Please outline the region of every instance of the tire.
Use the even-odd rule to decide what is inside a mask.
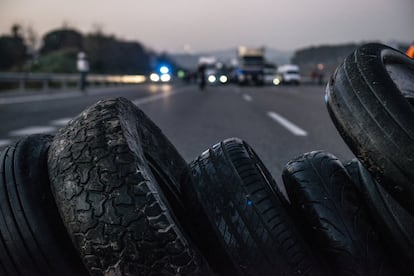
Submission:
[[[207,264],[194,247],[181,227],[183,213],[180,199],[180,176],[188,171],[188,166],[169,141],[148,117],[131,102],[123,98],[100,101],[83,112],[57,133],[50,148],[48,159],[53,191],[58,207],[69,233],[87,268],[92,275],[146,275],[150,274],[175,275],[202,275],[210,273]]]
[[[352,181],[358,192],[358,193],[362,193],[363,192],[362,187],[361,178],[359,170],[360,161],[359,163],[358,159],[354,158],[354,159],[347,161],[343,163],[345,168],[350,176]]]
[[[217,144],[203,153],[194,161],[190,165],[192,170],[191,181],[184,182],[183,187],[185,203],[191,212],[191,218],[197,226],[195,239],[214,271],[220,275],[288,275],[321,275],[320,265],[312,255],[308,246],[302,239],[283,206],[287,203],[268,171],[249,145],[236,137]]]
[[[13,146],[9,146],[4,149],[0,159],[0,275],[89,275],[71,242],[58,212],[50,187],[47,170],[47,152],[53,137],[47,135],[33,135],[22,139]]]
[[[345,141],[356,156],[381,185],[389,192],[407,209],[414,214],[414,162],[414,116],[413,99],[414,93],[412,89],[414,85],[414,62],[401,52],[380,44],[367,44],[359,48],[344,60],[329,81],[326,91],[326,97],[328,110],[333,121]]]
[[[414,259],[414,239],[413,235],[414,231],[414,217],[406,210],[380,185],[373,179],[367,170],[359,163],[359,171],[361,182],[362,193],[367,203],[372,217],[376,222],[378,230],[382,236],[382,238],[387,244],[392,255],[396,261],[398,261],[407,275],[412,275]]]
[[[324,257],[329,263],[334,274],[349,275],[395,275],[395,268],[389,261],[387,254],[382,246],[378,235],[372,226],[364,205],[353,185],[349,175],[339,160],[331,154],[321,151],[314,151],[303,155],[289,162],[283,172],[283,180],[293,208],[296,212],[296,220],[302,222],[301,228],[311,244],[316,254]]]

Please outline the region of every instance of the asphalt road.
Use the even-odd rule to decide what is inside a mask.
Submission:
[[[280,176],[284,166],[291,159],[303,153],[315,150],[327,150],[342,160],[352,159],[353,155],[340,137],[330,119],[324,103],[324,87],[311,85],[291,86],[244,87],[232,86],[209,86],[206,91],[200,92],[195,85],[173,84],[160,85],[144,84],[135,86],[99,88],[88,91],[86,95],[76,91],[68,91],[56,93],[21,95],[0,95],[0,149],[26,135],[34,133],[54,132],[87,107],[101,99],[112,97],[125,97],[131,100],[137,105],[162,129],[186,160],[190,161],[214,144],[230,137],[238,137],[248,142],[255,150],[280,185],[281,180]]]

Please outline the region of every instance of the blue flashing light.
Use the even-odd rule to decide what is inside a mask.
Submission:
[[[170,71],[170,69],[166,66],[161,66],[159,69],[160,73],[165,74],[169,73]]]
[[[250,206],[253,204],[253,201],[249,199],[248,201],[247,199],[247,205]]]

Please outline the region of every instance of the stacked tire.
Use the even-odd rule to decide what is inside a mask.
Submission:
[[[287,164],[283,173],[283,180],[296,217],[309,241],[313,250],[323,255],[334,270],[356,275],[411,275],[414,258],[414,240],[413,236],[414,208],[413,199],[414,179],[414,62],[402,53],[391,48],[380,44],[368,44],[359,48],[344,60],[331,78],[327,86],[325,98],[330,116],[342,137],[357,158],[343,163],[330,153],[320,151],[303,154]]]
[[[411,264],[414,260],[414,239],[412,234],[414,223],[414,145],[414,61],[401,52],[380,44],[368,44],[359,48],[344,60],[329,81],[326,91],[326,99],[328,110],[335,125],[345,141],[357,158],[347,164],[347,169],[351,174],[358,190],[366,204],[375,226],[395,262],[407,273],[412,270]]]
[[[330,80],[326,90],[327,107],[332,119],[346,143],[360,161],[369,171],[377,182],[381,185],[409,211],[414,214],[414,143],[414,61],[401,52],[380,44],[368,44],[359,48],[344,60]]]
[[[0,275],[87,275],[87,271],[74,247],[71,243],[64,224],[60,218],[56,204],[50,188],[47,166],[47,157],[48,149],[52,141],[52,137],[48,135],[33,135],[23,139],[14,145],[6,147],[2,152],[0,158]]]
[[[321,151],[315,151],[301,155],[288,163],[283,172],[283,180],[297,220],[300,224],[304,235],[311,244],[313,251],[327,260],[332,271],[349,275],[402,275],[397,265],[390,260],[391,256],[386,249],[384,240],[380,238],[363,199],[357,190],[350,175],[342,163],[332,154]]]
[[[180,181],[188,167],[173,146],[149,118],[131,102],[122,98],[101,101],[88,108],[57,133],[49,151],[48,162],[52,189],[61,216],[71,239],[91,275],[210,275],[209,267],[204,258],[193,244],[183,227],[187,224],[182,199]]]
[[[247,143],[237,138],[228,139],[214,146],[190,164],[186,164],[174,147],[151,120],[131,102],[122,98],[101,101],[87,109],[56,134],[50,147],[48,157],[48,169],[51,181],[51,190],[55,198],[60,215],[73,245],[90,275],[316,275],[328,275],[329,273],[323,260],[314,255],[289,214],[289,204],[278,189],[275,182],[261,160]]]
[[[0,157],[0,275],[410,275],[414,258],[414,205],[411,199],[414,194],[414,129],[413,102],[414,64],[399,52],[380,44],[369,44],[355,50],[338,68],[328,84],[326,97],[329,113],[341,134],[358,159],[342,162],[329,152],[317,151],[303,154],[288,163],[282,173],[287,195],[283,195],[268,170],[249,144],[238,138],[226,139],[203,152],[188,165],[161,130],[133,103],[123,98],[103,100],[88,108],[72,120],[53,137],[48,135],[31,135],[2,150]]]
[[[191,170],[191,180],[183,184],[185,201],[191,212],[192,221],[197,225],[197,242],[217,274],[222,275],[323,275],[327,274],[323,261],[314,255],[289,214],[289,204],[279,190],[269,172],[252,148],[245,141],[235,138],[225,140],[202,153],[199,157],[190,164]]]

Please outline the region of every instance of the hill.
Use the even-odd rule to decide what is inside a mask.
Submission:
[[[292,63],[300,65],[301,70],[301,74],[304,75],[310,76],[313,72],[319,68],[323,68],[323,74],[327,76],[331,75],[339,64],[350,54],[358,47],[369,42],[363,42],[359,43],[355,43],[332,45],[323,45],[307,47],[305,48],[296,50],[292,58]],[[409,45],[408,43],[393,41],[392,42],[384,43],[403,52],[405,52]]]

